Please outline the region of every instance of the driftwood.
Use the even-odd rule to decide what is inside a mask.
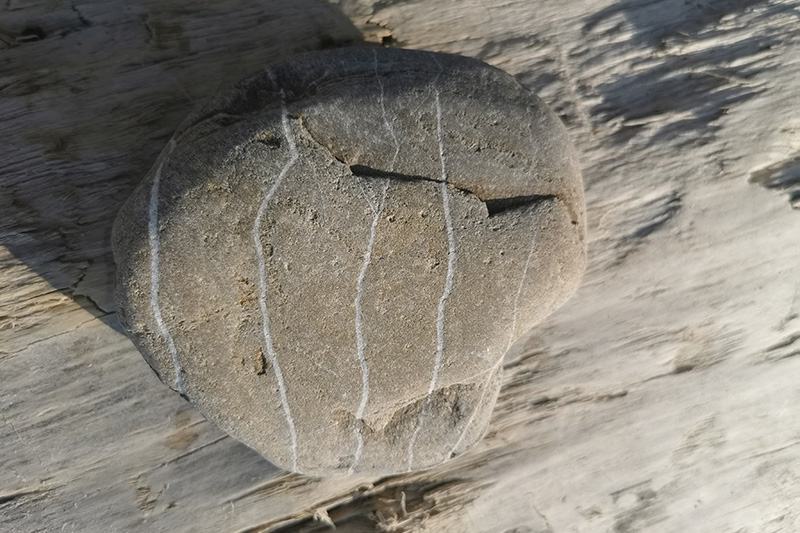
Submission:
[[[700,2],[627,0],[509,2],[314,0],[189,2],[99,0],[83,2],[8,0],[0,10],[0,413],[0,531],[328,531],[334,523],[339,531],[572,532],[762,532],[799,530],[800,426],[797,415],[800,342],[800,68],[800,3],[760,0]],[[511,350],[505,368],[505,385],[488,434],[478,448],[436,470],[384,479],[315,479],[283,473],[255,453],[221,433],[158,380],[117,325],[112,297],[113,267],[109,243],[112,218],[183,117],[201,101],[270,62],[306,50],[361,41],[475,56],[510,72],[560,113],[582,155],[590,232],[589,271],[576,297]]]

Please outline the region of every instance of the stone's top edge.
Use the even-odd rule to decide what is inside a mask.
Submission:
[[[394,84],[394,88],[409,92],[418,89],[428,89],[434,79],[444,88],[450,87],[453,91],[468,90],[476,86],[475,76],[490,77],[494,91],[491,98],[496,101],[518,101],[522,104],[550,112],[543,102],[508,73],[478,59],[440,52],[361,46],[353,47],[307,52],[269,65],[263,70],[243,79],[230,88],[223,90],[202,107],[187,117],[175,133],[175,138],[222,110],[233,116],[248,115],[279,109],[282,98],[291,111],[293,105],[301,101],[329,94],[340,82],[354,83],[361,76],[365,81],[361,90],[368,92],[376,89],[373,82],[376,73],[382,77],[402,78],[402,85]]]
[[[365,81],[364,88],[375,90],[374,76],[394,78],[395,82],[402,77],[402,90],[409,91],[419,88],[428,89],[435,79],[445,97],[448,86],[452,90],[470,89],[477,86],[475,76],[491,78],[494,91],[493,97],[498,100],[516,98],[531,99],[539,106],[543,106],[536,95],[529,91],[508,73],[477,59],[458,55],[428,51],[379,48],[352,47],[346,48],[306,53],[268,67],[266,73],[259,73],[237,84],[237,89],[253,82],[263,86],[264,77],[273,77],[285,92],[288,106],[300,100],[324,93],[328,88],[344,80],[353,82],[361,75]]]
[[[373,76],[376,61],[381,76],[395,72],[431,74],[435,77],[442,76],[453,76],[472,71],[486,71],[514,82],[520,88],[529,92],[508,73],[476,58],[440,52],[376,47],[348,47],[329,50],[307,52],[267,66],[265,71],[243,79],[238,85],[265,76],[269,79],[270,71],[277,74],[274,81],[282,85],[287,81],[279,75],[294,74],[302,72],[325,74],[336,68],[340,69],[330,76],[330,80],[335,81],[343,79],[356,72],[362,72],[366,75]]]

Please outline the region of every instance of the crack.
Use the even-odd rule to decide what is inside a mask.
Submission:
[[[98,318],[106,316],[114,311],[103,309],[92,297],[87,294],[77,292],[80,284],[84,281],[94,261],[91,259],[86,259],[86,266],[82,268],[82,270],[77,281],[65,289],[73,300],[77,301],[79,297],[84,298],[98,313]]]
[[[536,514],[540,517],[547,529],[547,533],[553,533],[553,529],[546,516],[539,509],[532,501],[531,506]]]
[[[71,10],[76,14],[78,19],[84,27],[92,27],[94,24],[83,16],[83,14],[78,10],[77,6],[73,3],[71,5]]]
[[[142,471],[134,477],[137,479],[143,476],[148,475],[162,468],[166,467],[182,460],[188,456],[192,455],[206,448],[214,445],[222,441],[231,438],[226,434],[198,446],[186,452],[180,454],[168,460],[162,462],[157,465]],[[114,486],[124,482],[123,480],[114,483],[112,486]],[[205,422],[201,420],[198,424]],[[197,425],[193,423],[190,427]]]
[[[412,175],[391,171],[386,171],[374,168],[364,165],[349,165],[349,169],[354,176],[370,178],[384,178],[405,181],[427,181],[439,184],[441,180],[419,175]],[[348,165],[348,163],[335,156],[334,157],[344,165]]]
[[[557,201],[561,199],[554,195],[527,195],[525,196],[520,196],[483,200],[486,205],[490,217],[495,216],[504,212],[529,206],[549,201]]]
[[[568,210],[573,224],[577,224],[577,215],[573,213],[569,203],[556,194],[528,195],[523,195],[511,197],[485,198],[471,190],[454,184],[450,181],[444,181],[447,187],[470,196],[485,204],[489,218],[505,212],[541,203],[547,201],[557,201],[563,204]],[[364,178],[375,178],[390,179],[400,181],[424,181],[441,184],[444,180],[427,176],[408,174],[392,171],[383,170],[360,164],[351,164],[335,154],[328,146],[315,137],[311,130],[305,123],[302,115],[293,116],[289,117],[295,120],[312,141],[326,152],[331,158],[348,167],[353,176]]]
[[[107,313],[99,317],[93,316],[70,329],[41,339],[38,339],[28,344],[23,348],[13,351],[0,351],[0,355],[9,356],[18,354],[37,344],[54,339],[54,338],[62,336],[80,329],[84,325],[95,320],[109,316],[116,313]]]
[[[784,445],[750,455],[746,457],[747,460],[751,459],[770,455],[781,452],[796,446],[800,445],[800,441],[792,441]]]
[[[372,483],[360,484],[346,494],[318,501],[302,511],[237,529],[236,533],[262,533],[268,531],[286,533],[303,529],[317,522],[327,523],[324,518],[334,516],[344,530],[350,531],[356,518],[360,526],[365,520],[372,526],[369,531],[409,531],[430,515],[431,510],[435,505],[442,512],[469,503],[462,498],[488,486],[455,477],[426,481],[422,479],[397,476],[387,476]]]
[[[91,305],[93,307],[99,312],[98,318],[106,316],[113,313],[115,311],[111,311],[103,309],[93,298],[86,294],[79,294],[75,297],[81,297],[88,301]]]
[[[492,217],[507,211],[546,201],[557,200],[555,195],[532,195],[485,199],[468,189],[447,182],[446,186],[471,196],[484,203],[487,209],[488,216]],[[349,169],[354,176],[365,178],[380,178],[404,181],[424,181],[441,184],[441,180],[425,176],[405,174],[377,169],[364,165],[349,165]],[[335,156],[337,160],[346,165],[348,164]]]
[[[150,18],[149,14],[144,14],[141,18],[145,26],[147,33],[147,37],[144,42],[149,45],[155,42],[156,36],[156,32],[153,26],[150,22]]]
[[[289,490],[306,486],[316,479],[309,476],[287,472],[283,472],[264,482],[251,487],[223,501],[223,505],[232,504],[238,501],[241,501],[255,494],[259,494],[259,497],[266,497],[279,492],[285,492]]]
[[[170,465],[198,452],[203,449],[214,445],[230,437],[228,435],[224,435],[196,447],[169,460],[158,466],[161,467]]]
[[[478,406],[483,403],[486,393],[489,389],[490,382],[493,378],[495,372],[502,371],[504,357],[501,356],[495,364],[490,368],[484,371],[489,373],[488,377],[482,385],[482,391],[477,405],[473,408],[472,412],[467,420],[461,433],[458,439],[455,443],[445,454],[442,464],[448,460],[456,457],[456,451],[460,446],[472,425],[474,418],[478,411]]]

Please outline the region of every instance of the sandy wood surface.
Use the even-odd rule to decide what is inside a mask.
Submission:
[[[800,530],[800,421],[800,210],[800,3],[787,1],[553,0],[508,2],[323,0],[198,2],[9,0],[0,9],[0,504],[0,531],[327,531],[334,522],[340,531],[567,532],[704,532],[763,533]],[[316,479],[283,473],[215,428],[156,378],[117,324],[112,297],[111,225],[118,208],[149,167],[183,117],[199,102],[272,61],[302,51],[356,42],[363,38],[389,45],[472,55],[506,70],[545,99],[563,119],[582,155],[589,222],[589,266],[583,286],[570,302],[513,348],[507,359],[505,385],[488,435],[474,451],[433,471],[384,479]]]

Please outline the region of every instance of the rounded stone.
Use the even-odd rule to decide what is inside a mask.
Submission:
[[[563,303],[576,289],[585,264],[583,195],[579,167],[564,126],[542,102],[504,72],[474,59],[430,52],[362,47],[310,53],[274,66],[242,82],[184,121],[147,176],[123,207],[114,225],[113,246],[118,269],[117,296],[120,318],[134,343],[163,382],[181,393],[217,426],[285,469],[317,475],[341,473],[389,474],[432,467],[469,449],[484,434],[500,387],[502,357],[513,341]]]

